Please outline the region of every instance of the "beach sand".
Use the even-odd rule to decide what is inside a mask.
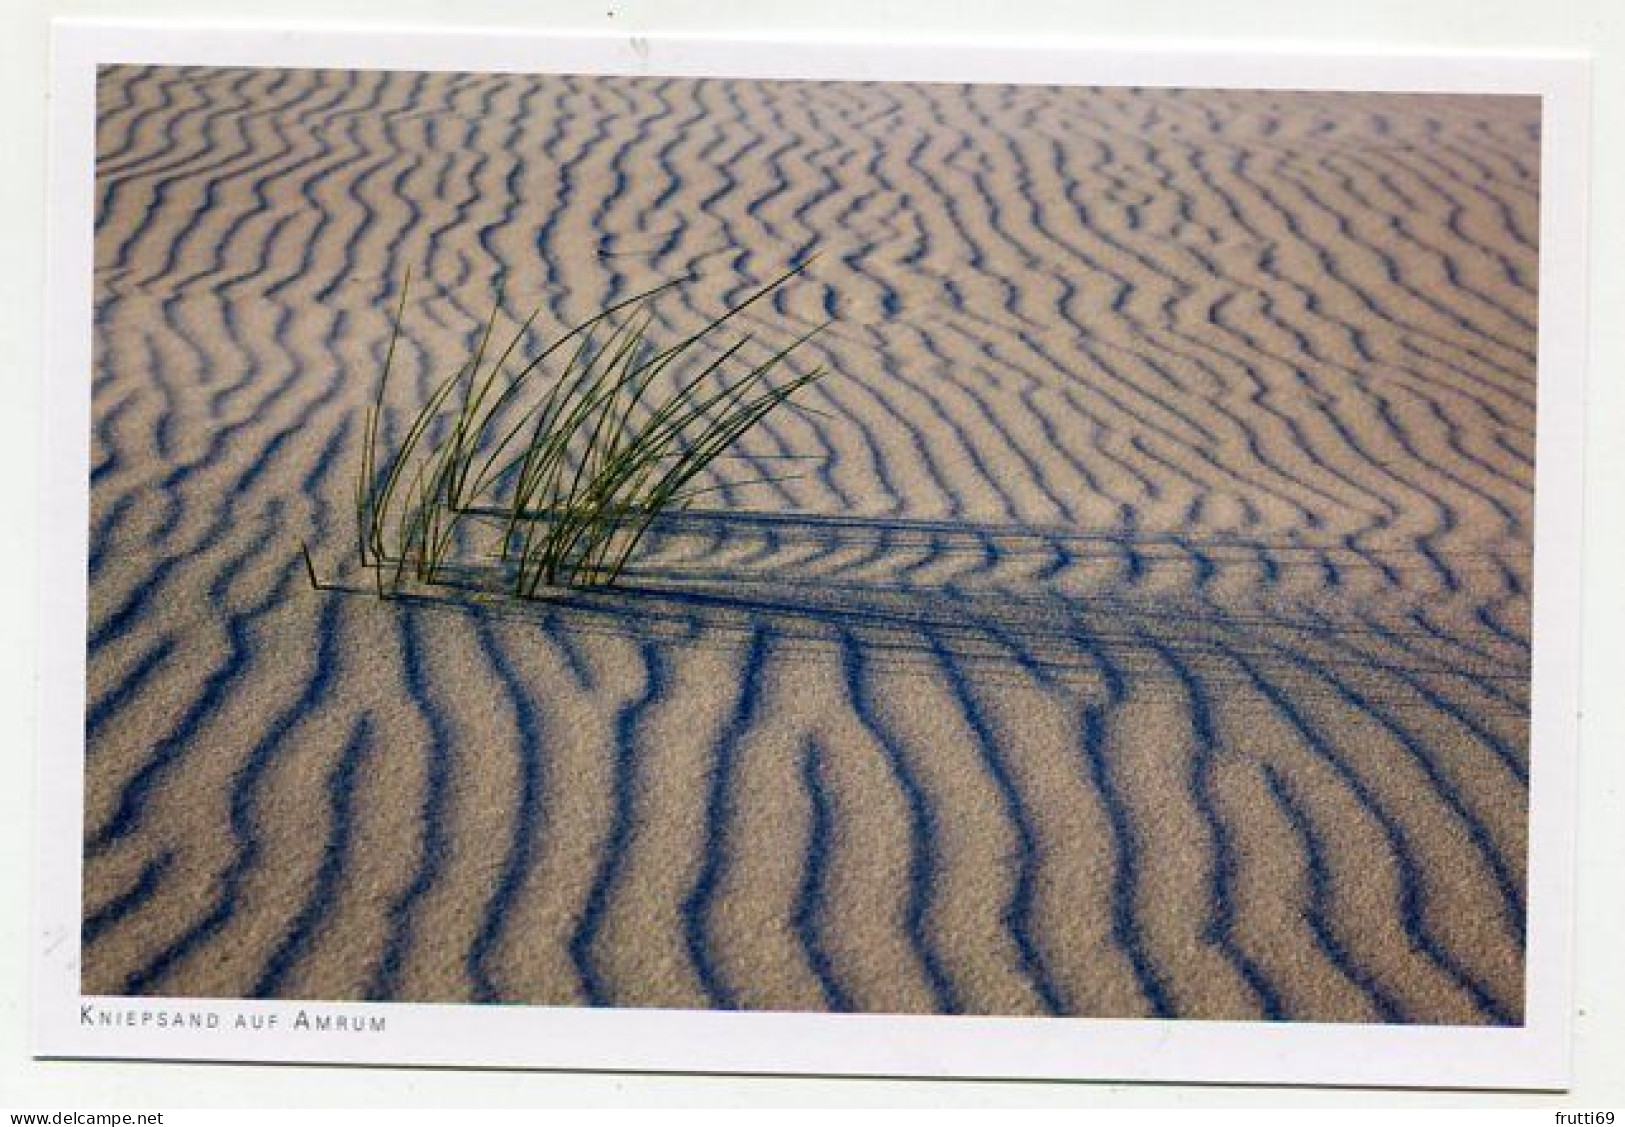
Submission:
[[[930,86],[112,67],[100,75],[82,989],[94,994],[1442,1023],[1517,1023],[1523,1011],[1539,125],[1537,99],[1481,97]],[[637,289],[693,270],[696,281],[661,297],[657,332],[675,338],[815,251],[806,273],[738,322],[769,348],[829,319],[796,360],[831,373],[749,437],[716,481],[762,477],[786,454],[804,458],[797,480],[722,489],[658,534],[622,590],[530,604],[463,598],[376,600],[354,562],[354,472],[395,305],[412,272],[384,435],[394,441],[432,384],[461,364],[500,290],[505,327],[542,308],[529,347]],[[311,591],[298,552],[305,539],[326,576],[361,593]]]

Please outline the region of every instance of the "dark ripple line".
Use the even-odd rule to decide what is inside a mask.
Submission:
[[[1538,217],[1536,233],[1525,231],[1507,202],[1484,186],[1486,182],[1506,183],[1506,178],[1498,174],[1479,158],[1486,150],[1483,140],[1492,135],[1480,129],[1471,150],[1465,149],[1446,132],[1430,123],[1427,129],[1428,145],[1410,147],[1405,154],[1469,190],[1486,197],[1499,212],[1503,229],[1526,251],[1538,251]],[[1511,164],[1519,195],[1538,203],[1540,185],[1539,156],[1533,168],[1525,166],[1516,154],[1517,150],[1508,151],[1497,145],[1495,155]],[[1441,154],[1461,162],[1478,174],[1478,180],[1467,177],[1436,154]],[[1529,139],[1538,155],[1540,140],[1538,123]]]
[[[98,181],[150,159],[145,152],[121,166],[121,161],[138,148],[141,125],[157,116],[161,116],[174,100],[169,88],[184,83],[184,75],[176,68],[162,68],[151,65],[118,64],[105,66],[99,70],[96,88],[97,106],[96,129],[96,173]],[[157,104],[142,105],[143,91],[153,87],[158,91]],[[123,94],[123,103],[110,107],[106,100],[115,89]],[[122,117],[123,125],[118,131],[118,144],[109,146]],[[102,208],[98,208],[97,231],[100,227]]]
[[[224,704],[251,664],[254,649],[251,643],[252,627],[285,600],[295,573],[292,565],[285,567],[264,598],[241,611],[226,614],[227,654],[224,661],[209,673],[189,705],[124,785],[112,815],[86,837],[85,856],[98,856],[135,829],[155,788],[192,747],[197,730]],[[209,588],[210,606],[224,607],[224,592],[241,567],[262,549],[256,544],[227,565]],[[151,591],[156,583],[144,584],[143,591]]]
[[[1384,1023],[1398,1023],[1407,1020],[1401,1006],[1373,975],[1360,966],[1337,936],[1337,916],[1331,905],[1333,877],[1327,864],[1325,846],[1315,829],[1310,815],[1294,796],[1277,771],[1268,764],[1262,764],[1261,771],[1271,794],[1298,841],[1308,879],[1308,902],[1303,911],[1304,919],[1319,950],[1342,976],[1362,991]]]
[[[1351,706],[1374,721],[1394,738],[1423,772],[1432,790],[1462,825],[1475,849],[1488,867],[1502,897],[1502,921],[1521,943],[1525,935],[1525,912],[1523,894],[1481,819],[1468,807],[1458,788],[1446,778],[1419,739],[1373,697],[1360,691],[1316,661],[1306,658],[1300,652],[1297,656],[1298,664],[1312,670]]]
[[[105,477],[121,468],[122,462],[118,446],[113,437],[113,430],[121,420],[142,397],[141,390],[137,389],[120,396],[115,403],[105,409],[98,403],[93,410],[95,421],[93,429],[94,438],[92,462],[88,473],[92,489]],[[107,394],[97,387],[93,392],[93,402]]]
[[[197,238],[202,228],[218,214],[222,184],[249,177],[277,161],[292,150],[279,129],[272,129],[284,146],[280,151],[255,157],[261,146],[250,137],[249,124],[265,117],[274,122],[291,108],[307,101],[308,93],[300,92],[294,99],[266,106],[265,101],[275,101],[295,71],[279,70],[268,88],[254,96],[254,109],[234,115],[215,106],[207,119],[206,135],[212,134],[224,118],[230,121],[230,147],[208,163],[190,167],[173,177],[173,181],[191,187],[201,184],[202,198],[191,211],[193,221],[179,227],[163,247],[161,262],[130,282],[134,287],[143,288],[164,279],[174,279],[187,246]],[[186,289],[197,278],[195,274],[169,283],[176,290]],[[135,239],[152,232],[138,227]],[[211,148],[226,149],[217,140]]]
[[[826,902],[826,887],[829,858],[836,836],[835,816],[824,775],[822,762],[825,753],[815,740],[808,740],[802,755],[802,782],[809,809],[809,824],[802,883],[792,915],[792,922],[806,957],[821,988],[827,1009],[836,1012],[853,1012],[856,1008],[850,996],[841,985],[832,959],[822,937],[821,922]]]
[[[357,275],[357,249],[379,218],[379,213],[362,195],[363,188],[403,155],[396,136],[396,120],[411,115],[429,75],[420,72],[414,78],[404,107],[379,111],[376,118],[385,140],[380,154],[353,174],[347,172],[354,162],[345,162],[342,182],[345,196],[352,206],[346,210],[352,217],[348,223],[342,248],[328,278],[315,292],[310,300],[319,305],[330,301],[343,285]],[[400,225],[400,232],[410,232],[416,224],[422,210],[416,201],[396,190],[391,201],[404,205],[407,213]],[[403,166],[390,186],[396,189],[425,162],[421,154],[414,154]],[[307,244],[307,251],[319,242],[330,213],[325,207],[321,209],[321,222]],[[274,297],[293,286],[295,279],[289,278],[266,290],[267,297]],[[370,149],[356,134],[352,119],[352,140],[358,151],[358,158]],[[386,245],[397,246],[403,239],[398,236],[386,239]],[[377,100],[381,100],[385,82],[377,85]],[[296,280],[314,280],[310,273],[301,273]]]
[[[234,850],[234,858],[217,880],[214,901],[200,919],[126,979],[122,993],[136,995],[157,992],[168,975],[225,927],[236,914],[241,887],[260,860],[261,848],[254,811],[261,782],[286,738],[305,722],[331,690],[337,658],[336,601],[324,602],[317,627],[317,653],[314,666],[298,699],[272,720],[265,734],[249,751],[235,775],[230,797],[230,821]]]
[[[142,656],[117,684],[87,705],[84,727],[87,760],[95,757],[97,747],[96,738],[108,721],[146,689],[154,675],[176,651],[175,637],[165,636]]]
[[[421,856],[412,880],[389,907],[389,932],[384,949],[369,978],[364,997],[370,1001],[389,1001],[398,994],[405,961],[415,942],[417,906],[437,882],[446,859],[448,842],[445,822],[450,798],[451,760],[455,737],[434,701],[416,614],[409,611],[397,619],[402,643],[401,654],[406,692],[429,730],[430,739],[425,750],[425,777],[418,819],[421,830]]]
[[[1405,204],[1400,210],[1386,210],[1358,185],[1355,176],[1341,169],[1339,158],[1323,158],[1316,162],[1316,169],[1331,173],[1338,186],[1364,213],[1381,220],[1384,228],[1420,254],[1431,260],[1444,276],[1454,292],[1487,309],[1491,317],[1498,317],[1525,334],[1533,335],[1536,325],[1530,318],[1469,282],[1456,255],[1426,239],[1413,230],[1406,217],[1421,212],[1420,205],[1407,199],[1382,169],[1354,154],[1343,154],[1341,160],[1363,171],[1383,189],[1399,197]],[[1468,248],[1481,249],[1472,240],[1453,230],[1457,242]],[[1453,216],[1460,211],[1459,205],[1453,205],[1452,217],[1446,219],[1446,226],[1451,228]],[[1290,181],[1304,189],[1303,179],[1289,175]],[[1488,255],[1499,259],[1504,266],[1506,260],[1503,256]],[[1375,246],[1370,240],[1361,240],[1368,246]]]
[[[1351,657],[1346,661],[1334,661],[1330,664],[1375,669],[1393,677],[1405,684],[1431,707],[1454,721],[1469,732],[1492,753],[1520,786],[1528,785],[1527,766],[1517,752],[1464,709],[1424,683],[1418,675],[1419,670],[1398,664],[1368,652],[1349,639],[1324,630],[1307,628],[1318,638]],[[1520,714],[1527,714],[1527,701],[1516,699],[1499,688],[1494,681],[1464,672],[1462,676],[1471,680],[1475,689],[1501,702]],[[1391,630],[1374,621],[1367,625],[1372,635],[1383,644],[1414,653],[1413,642],[1400,632]]]
[[[547,789],[546,741],[525,683],[501,649],[487,620],[482,616],[475,621],[479,644],[512,706],[517,730],[518,788],[514,800],[514,824],[500,876],[487,903],[465,961],[467,975],[474,985],[473,993],[475,1002],[500,1002],[505,996],[493,977],[489,963],[505,930],[508,914],[532,868],[535,841],[538,835],[542,797]]]
[[[1393,484],[1400,495],[1408,494],[1421,498],[1436,514],[1435,527],[1412,538],[1420,557],[1426,559],[1449,590],[1459,589],[1459,580],[1439,556],[1433,541],[1448,533],[1457,521],[1454,510],[1442,497],[1392,470],[1386,461],[1375,456],[1361,438],[1327,399],[1332,398],[1308,369],[1264,346],[1255,336],[1239,325],[1227,324],[1226,328],[1246,344],[1251,351],[1290,367],[1310,393],[1313,408],[1353,458]],[[1369,532],[1391,527],[1397,521],[1402,511],[1392,496],[1364,486],[1368,495],[1378,498],[1388,512]],[[1323,460],[1317,450],[1310,457],[1331,469],[1329,461]],[[1355,479],[1335,469],[1339,476],[1352,483]],[[1314,445],[1305,440],[1305,453]]]
[[[320,935],[338,904],[338,895],[345,869],[351,858],[354,831],[353,810],[362,766],[374,752],[370,719],[364,715],[355,723],[336,764],[325,783],[329,829],[320,862],[309,893],[278,944],[265,963],[248,996],[254,998],[274,998],[281,995],[287,979]]]
[[[245,271],[224,280],[231,245],[256,218],[272,215],[271,186],[301,172],[330,155],[332,147],[324,142],[305,155],[295,156],[300,150],[289,137],[290,128],[306,141],[317,134],[309,122],[335,110],[351,92],[343,85],[333,84],[326,102],[315,101],[309,91],[266,117],[268,127],[282,147],[278,152],[233,173],[234,181],[245,184],[253,198],[253,206],[238,209],[208,251],[210,262],[167,284],[170,291],[186,291],[207,280],[214,280],[212,291],[222,295],[260,269],[269,258],[269,248],[284,224],[294,217],[290,210],[274,221],[260,247],[244,246],[244,253],[252,264]],[[166,266],[145,280],[146,285],[171,276],[179,257],[176,249],[186,237],[172,241]],[[210,182],[211,203],[203,211],[212,210],[217,184]],[[290,121],[286,111],[297,108]]]
[[[981,765],[999,793],[1004,816],[1016,834],[1017,848],[1014,860],[1014,886],[1000,913],[1001,923],[1016,945],[1021,970],[1050,1014],[1067,1013],[1067,1006],[1049,972],[1031,925],[1037,870],[1042,864],[1042,845],[995,735],[977,703],[958,663],[933,631],[928,638],[938,666],[945,675],[961,715],[970,728]]]
[[[506,121],[508,129],[506,138],[497,145],[498,150],[509,157],[499,197],[503,202],[503,210],[500,216],[482,225],[475,233],[475,240],[492,264],[500,264],[503,258],[493,243],[493,235],[512,226],[513,217],[519,211],[522,195],[520,186],[528,166],[520,140],[522,123],[530,117],[529,103],[539,85],[522,83],[511,114]],[[489,86],[482,93],[483,100],[481,122],[490,122],[496,95],[502,91],[496,86]],[[485,170],[484,146],[479,146],[481,158],[474,175]],[[403,229],[411,230],[411,223]]]
[[[1424,892],[1419,882],[1419,866],[1403,829],[1348,764],[1335,752],[1334,747],[1280,689],[1263,677],[1243,655],[1231,655],[1253,685],[1302,737],[1307,747],[1339,777],[1359,804],[1381,827],[1395,862],[1399,885],[1399,917],[1402,928],[1415,949],[1456,984],[1481,1012],[1500,1024],[1514,1024],[1512,1016],[1434,936],[1424,920]]]
[[[1248,401],[1286,429],[1294,447],[1320,472],[1381,504],[1385,499],[1328,466],[1305,439],[1297,420],[1270,401],[1276,392],[1247,357],[1174,327],[1173,336],[1191,347],[1192,351],[1173,350],[1175,355],[1199,368],[1222,388],[1229,383],[1207,357],[1216,356],[1236,368],[1254,387]],[[1097,223],[1090,222],[1091,206],[1077,197],[1078,185],[1085,181],[1067,170],[1067,151],[1057,142],[1051,144],[1052,169],[1066,186],[1066,200],[1078,213],[1084,228],[1105,245],[1159,277],[1167,278],[1174,291],[1168,300],[1170,304],[1190,292],[1190,286]],[[1297,490],[1315,493],[1342,510],[1348,508],[1347,501],[1290,472],[1267,456],[1258,439],[1257,427],[1232,415],[1215,396],[1206,399],[1239,429],[1256,461]],[[1142,324],[1134,314],[1123,307],[1134,290],[1133,283],[1077,246],[1052,233],[1051,240],[1089,268],[1112,278],[1121,288],[1113,309],[1132,324]],[[1191,168],[1229,206],[1233,219],[1248,229],[1234,205],[1212,181],[1198,162],[1192,161]],[[1206,310],[1206,324],[1225,333],[1230,328],[1219,319],[1218,311],[1233,295],[1224,295]],[[1088,172],[1104,176],[1114,157],[1112,148],[1104,144]],[[1089,342],[1085,332],[1082,346],[1109,375],[1117,372]],[[1318,527],[1322,518],[1299,502],[1292,502],[1310,527]],[[1146,391],[1131,380],[1120,377],[1126,389],[1142,396]],[[1380,521],[1380,515],[1366,514],[1372,521]],[[1125,408],[1131,419],[1138,414]],[[1074,321],[1081,333],[1084,324]],[[1177,324],[1168,313],[1169,325]]]
[[[174,860],[174,851],[165,849],[159,852],[144,865],[134,882],[97,908],[86,912],[81,925],[80,940],[81,951],[88,948],[110,929],[149,901],[162,882]]]
[[[1384,152],[1384,167],[1351,153],[1323,156],[1319,164],[1328,169],[1340,172],[1338,165],[1345,162],[1370,174],[1381,188],[1399,201],[1404,212],[1420,212],[1424,207],[1396,183],[1396,175],[1408,176],[1416,181],[1446,209],[1445,225],[1455,240],[1495,264],[1508,285],[1528,297],[1536,296],[1537,287],[1524,277],[1524,272],[1505,250],[1469,232],[1462,221],[1470,212],[1457,193],[1446,189],[1433,178],[1406,162],[1404,151]],[[1488,195],[1482,184],[1456,174],[1452,177],[1457,187],[1483,195]],[[1518,242],[1519,234],[1507,228],[1503,212],[1503,230]],[[1524,327],[1533,331],[1535,325],[1529,321]],[[1520,248],[1530,252],[1536,248],[1525,245]]]
[[[962,1012],[962,1003],[927,932],[926,919],[933,899],[932,884],[940,864],[935,846],[937,815],[925,792],[908,767],[902,746],[880,721],[869,701],[861,642],[849,632],[841,632],[843,672],[848,696],[857,717],[881,747],[888,767],[908,806],[911,844],[908,897],[904,921],[906,933],[917,956],[939,1012],[953,1014]]]
[[[714,757],[707,784],[705,824],[706,830],[700,870],[681,906],[683,932],[689,955],[704,992],[715,1008],[734,1009],[739,1007],[735,994],[721,976],[708,931],[707,917],[727,864],[725,849],[727,826],[731,811],[730,781],[741,738],[757,721],[765,697],[763,676],[770,648],[770,634],[760,626],[753,628],[740,679],[740,694],[733,714],[716,743]]]
[[[1327,250],[1289,225],[1289,233],[1316,256],[1322,279],[1330,279],[1361,304],[1377,325],[1391,324],[1405,328],[1398,338],[1401,349],[1447,367],[1450,371],[1484,391],[1510,398],[1520,407],[1533,408],[1533,402],[1516,386],[1511,388],[1485,377],[1483,369],[1487,362],[1482,357],[1472,356],[1474,363],[1467,366],[1449,355],[1462,347],[1420,326],[1407,325],[1393,317],[1364,289],[1356,286],[1336,270]],[[1264,249],[1257,264],[1267,275],[1294,291],[1316,315],[1342,328],[1356,352],[1367,364],[1377,360],[1364,337],[1368,330],[1345,318],[1332,316],[1315,290],[1281,272],[1274,264],[1277,240],[1266,237],[1244,213],[1235,195],[1208,169],[1206,154],[1195,149],[1188,154],[1188,166],[1200,179],[1204,190],[1223,205],[1229,219]],[[1497,369],[1517,386],[1523,382],[1521,373]],[[1291,223],[1290,213],[1277,202],[1269,209]],[[1423,344],[1445,351],[1446,356],[1433,355],[1420,349]],[[1488,411],[1495,411],[1482,398],[1473,399]],[[1240,182],[1257,188],[1243,176]],[[1198,252],[1199,261],[1212,261]]]
[[[1211,896],[1203,938],[1218,947],[1258,998],[1264,1020],[1279,1021],[1288,1019],[1277,989],[1255,960],[1242,949],[1234,937],[1234,908],[1232,890],[1238,862],[1231,835],[1215,804],[1211,776],[1214,757],[1222,750],[1207,697],[1199,681],[1171,649],[1147,635],[1148,644],[1174,672],[1186,696],[1193,736],[1191,769],[1187,780],[1191,797],[1210,833],[1212,842]]]
[[[1108,755],[1111,716],[1122,711],[1126,690],[1121,672],[1105,650],[1090,639],[1087,631],[1076,631],[1077,642],[1099,667],[1106,696],[1104,705],[1091,703],[1083,707],[1081,753],[1088,781],[1098,796],[1110,827],[1112,855],[1112,938],[1129,960],[1137,984],[1155,1018],[1171,1018],[1178,1015],[1161,972],[1146,949],[1136,907],[1140,882],[1139,858],[1143,843],[1119,791]]]
[[[97,212],[104,223],[120,206],[121,189],[128,185],[133,190],[138,183],[149,183],[151,192],[141,219],[130,225],[129,231],[107,256],[97,255],[107,263],[103,271],[116,276],[128,270],[134,246],[154,228],[151,223],[153,213],[166,205],[170,190],[184,179],[176,170],[184,168],[200,155],[212,151],[212,127],[221,111],[208,97],[200,98],[196,104],[175,112],[175,104],[165,89],[164,104],[152,111],[161,123],[162,132],[159,145],[142,158],[143,162],[162,157],[170,158],[142,170],[139,174],[126,170],[117,175],[98,174],[105,183]],[[177,133],[188,118],[203,114],[202,144],[185,149],[177,142]],[[233,90],[244,106],[248,99],[242,91],[254,77],[253,72],[245,70],[237,76]]]
[[[1250,175],[1245,169],[1251,154],[1238,152],[1232,162],[1231,173],[1249,186],[1267,208],[1274,212],[1293,237],[1314,250],[1323,269],[1360,297],[1361,301],[1380,321],[1400,325],[1460,351],[1490,368],[1517,377],[1520,369],[1511,369],[1476,348],[1447,340],[1423,325],[1399,315],[1339,267],[1338,257],[1331,249],[1311,239],[1302,231],[1297,215],[1268,188],[1268,177]],[[1530,349],[1505,342],[1458,310],[1454,310],[1412,285],[1391,255],[1358,236],[1346,218],[1305,184],[1292,182],[1300,197],[1324,215],[1348,243],[1365,251],[1378,262],[1388,283],[1404,292],[1414,302],[1429,309],[1468,336],[1509,352],[1525,365],[1534,363]]]
[[[651,708],[667,696],[669,676],[664,647],[646,641],[640,649],[646,680],[642,694],[619,709],[615,719],[616,736],[612,790],[613,812],[610,828],[590,889],[567,946],[590,1006],[614,1005],[611,983],[598,967],[594,952],[601,933],[614,890],[620,880],[635,832],[635,805],[637,778],[638,727]],[[711,832],[708,826],[708,856]]]
[[[153,547],[164,545],[178,528],[186,527],[183,488],[196,475],[219,464],[239,434],[252,433],[273,406],[292,394],[303,382],[298,365],[290,362],[282,380],[249,412],[236,421],[214,429],[204,453],[193,461],[172,467],[157,485],[166,504],[166,516],[147,538]],[[231,500],[222,513],[209,523],[195,544],[184,551],[199,552],[229,526],[231,515],[242,499],[267,470],[290,439],[309,434],[312,422],[318,414],[341,397],[342,381],[329,379],[322,391],[301,405],[290,422],[266,438],[248,465],[226,489]],[[336,441],[344,436],[342,429],[330,441],[316,464],[315,477],[325,475],[336,447]],[[274,333],[278,346],[284,346],[286,329],[293,315],[287,308],[278,310]],[[342,309],[335,314],[325,342],[330,355],[332,342],[348,319]],[[314,492],[314,476],[305,481],[306,494]]]
[[[358,177],[350,172],[356,165],[365,164],[369,148],[359,134],[362,119],[377,117],[387,120],[408,110],[378,110],[387,84],[386,75],[368,83],[367,102],[350,110],[333,112],[323,130],[324,134],[345,129],[352,154],[312,170],[298,185],[301,214],[315,214],[316,222],[298,247],[300,260],[274,281],[262,271],[252,274],[258,297],[268,302],[281,302],[283,295],[297,285],[314,277],[316,247],[324,245],[323,234],[334,221],[331,211],[316,197],[315,188],[325,181],[342,178],[348,189]],[[388,153],[372,162],[360,175],[364,176],[389,162]],[[262,258],[267,264],[274,259],[274,246],[268,243],[263,247]],[[330,142],[324,149],[324,156],[337,156],[340,150]],[[352,265],[347,261],[337,269],[339,277]]]

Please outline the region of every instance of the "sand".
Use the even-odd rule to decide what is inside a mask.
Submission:
[[[1519,98],[825,84],[113,67],[100,80],[82,988],[103,994],[1443,1023],[1518,1023],[1523,1005],[1539,105]],[[377,601],[353,562],[353,474],[392,310],[413,273],[386,436],[463,357],[501,287],[504,325],[541,306],[534,343],[639,287],[694,269],[698,280],[661,300],[659,331],[680,334],[814,250],[808,273],[740,324],[771,346],[829,318],[800,361],[829,367],[801,413],[776,413],[716,480],[758,477],[786,453],[806,457],[799,480],[722,490],[656,537],[621,591],[523,606],[462,597]],[[305,539],[326,575],[355,592],[312,592],[298,552]]]

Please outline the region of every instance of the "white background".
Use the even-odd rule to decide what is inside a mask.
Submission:
[[[1625,972],[1616,951],[1625,941],[1625,787],[1625,698],[1620,627],[1625,625],[1625,508],[1614,493],[1625,478],[1625,445],[1612,434],[1625,420],[1620,378],[1625,342],[1617,327],[1625,302],[1625,7],[1614,0],[1365,0],[1358,8],[1341,0],[1010,0],[975,6],[943,0],[711,0],[703,5],[672,0],[551,0],[545,20],[522,0],[394,0],[386,7],[356,0],[55,2],[7,0],[0,22],[0,127],[12,168],[0,181],[0,372],[0,533],[9,539],[0,561],[0,951],[0,1107],[381,1105],[600,1103],[810,1104],[893,1103],[1242,1106],[1345,1105],[1619,1107],[1625,1085]],[[813,1080],[164,1065],[35,1063],[26,1058],[26,939],[34,845],[35,675],[38,639],[37,476],[42,320],[46,43],[51,16],[83,16],[329,20],[567,28],[631,34],[659,30],[963,35],[1033,39],[1048,33],[1145,42],[1218,41],[1262,46],[1584,48],[1595,53],[1588,426],[1583,749],[1581,792],[1575,1087],[1567,1097],[1183,1087]]]

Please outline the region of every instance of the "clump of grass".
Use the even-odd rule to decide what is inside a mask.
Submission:
[[[540,311],[530,315],[499,350],[492,347],[500,294],[469,358],[433,387],[391,451],[383,449],[381,426],[406,303],[404,284],[375,394],[366,414],[354,499],[358,557],[382,598],[395,598],[409,582],[431,585],[461,581],[472,568],[499,575],[505,591],[532,600],[554,588],[607,586],[619,580],[656,520],[725,485],[705,484],[705,474],[762,420],[824,374],[822,367],[787,375],[792,356],[818,329],[814,328],[752,363],[748,333],[725,344],[718,338],[739,315],[781,289],[805,268],[804,262],[747,296],[689,334],[661,347],[653,339],[656,299],[680,283],[671,281],[617,302],[562,334],[527,360],[521,350]],[[789,480],[789,474],[727,482],[726,487]]]

